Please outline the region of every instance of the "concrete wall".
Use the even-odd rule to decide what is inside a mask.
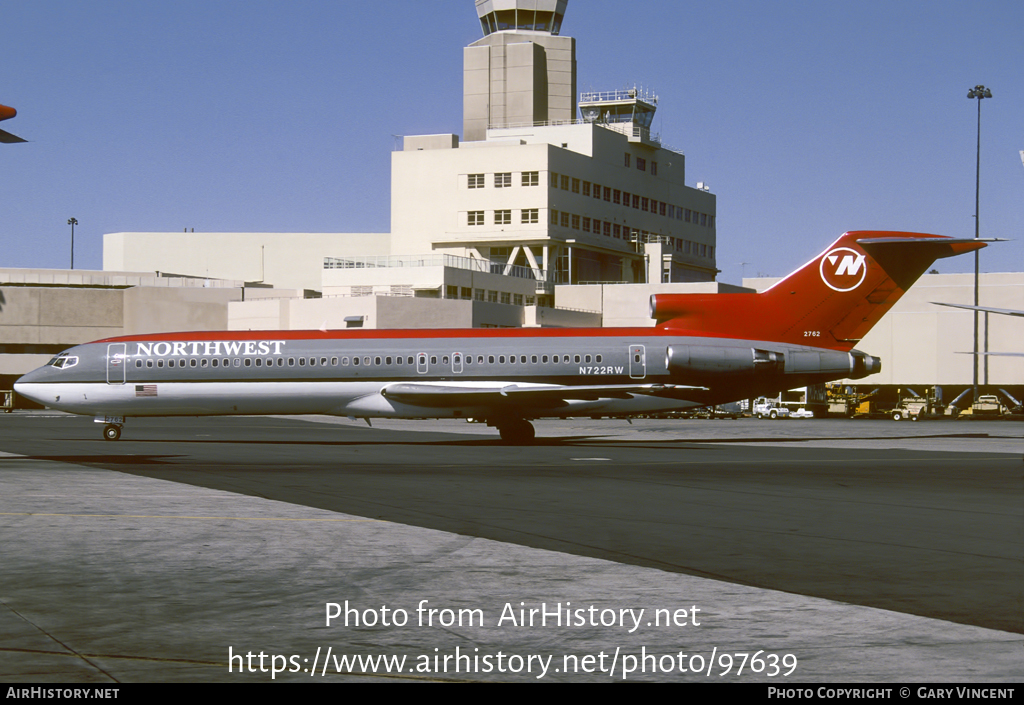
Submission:
[[[229,304],[229,330],[272,330],[343,329],[347,327],[345,317],[363,316],[363,329],[411,329],[497,327],[521,327],[524,322],[523,307],[482,301],[388,296],[364,296],[360,297],[338,296],[319,299],[263,299]]]
[[[228,301],[241,300],[242,293],[240,288],[160,287],[8,286],[0,285],[0,374],[23,374],[43,364],[56,353],[78,344],[115,336],[183,330],[223,330],[227,328]]]
[[[354,254],[381,255],[390,253],[390,235],[386,233],[223,233],[124,232],[104,234],[103,270],[159,271],[192,276],[266,283],[285,288],[320,289],[324,257]]]

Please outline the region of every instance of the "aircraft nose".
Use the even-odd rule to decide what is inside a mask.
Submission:
[[[17,380],[13,386],[15,393],[38,403],[43,403],[39,397],[40,387],[38,383],[46,374],[46,368],[39,368],[24,375]]]

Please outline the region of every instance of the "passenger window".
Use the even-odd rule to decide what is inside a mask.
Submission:
[[[360,363],[360,359],[357,357],[353,357],[352,361],[353,365],[358,366]]]
[[[591,354],[590,356],[589,354],[585,356],[584,360],[586,363],[590,363],[591,361]]]
[[[411,356],[410,355],[407,359],[407,364],[412,365],[414,362],[414,358]]]
[[[212,366],[214,367],[218,367],[219,365],[219,361],[217,358],[213,358],[212,361]]]
[[[363,364],[366,366],[370,365],[370,357],[368,356],[364,356],[363,359]]]
[[[504,364],[505,362],[505,356],[501,355],[503,356],[499,356],[498,361],[499,359],[499,363]]]
[[[147,368],[151,368],[155,365],[153,365],[153,360],[150,359],[146,361],[146,364]]]
[[[493,364],[495,360],[494,356],[493,355],[489,355],[491,356],[488,356],[488,362],[491,364]]]
[[[257,367],[262,366],[262,359],[260,358],[256,358],[255,361],[255,363]]]
[[[541,359],[542,363],[548,363],[549,358],[547,355],[543,355]]]
[[[525,355],[521,355],[520,358],[520,363],[525,364],[526,362],[526,357]]]
[[[284,359],[282,358],[277,358],[277,366],[283,366],[284,362]]]
[[[204,368],[206,368],[207,367],[209,363],[208,359],[204,358],[201,361],[200,366]]]
[[[299,366],[305,366],[305,359],[304,357],[300,357],[299,360]]]
[[[190,366],[191,367],[195,368],[197,366],[197,362],[195,358],[191,358],[189,362]]]
[[[391,364],[392,366],[392,358],[391,356],[387,356],[385,359],[385,363],[390,366]]]
[[[246,367],[250,367],[252,362],[253,361],[249,358],[245,358],[244,361],[244,363]]]
[[[224,358],[226,359],[223,359],[223,366],[225,367],[229,367],[230,365],[230,361],[228,358]]]
[[[596,354],[596,361],[597,363],[601,363],[602,361],[602,355],[598,354],[597,356]]]
[[[136,360],[136,367],[141,369],[142,365],[142,360]],[[60,361],[60,365],[55,364],[55,366],[62,367],[63,365],[63,361]]]
[[[348,366],[349,364],[349,358],[347,357],[342,357],[341,362],[342,366]]]
[[[437,357],[435,356],[431,356],[430,361],[431,364],[437,364]]]
[[[326,357],[322,357],[320,361],[321,366],[327,366],[327,359]]]
[[[374,359],[374,364],[378,366],[380,366],[382,361],[381,357],[377,356]]]
[[[237,368],[241,366],[241,359],[237,358],[233,358],[233,366]]]
[[[331,365],[334,366],[338,366],[338,358],[336,357],[332,357],[331,360]]]

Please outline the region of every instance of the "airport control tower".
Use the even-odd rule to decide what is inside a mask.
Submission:
[[[476,8],[484,37],[464,49],[464,114],[463,141],[484,141],[487,128],[562,122],[576,120],[576,72],[575,39],[559,35],[568,0],[476,0]]]

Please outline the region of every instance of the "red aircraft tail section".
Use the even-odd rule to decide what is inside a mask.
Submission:
[[[957,255],[985,247],[984,241],[903,232],[855,231],[846,233],[816,258],[760,294],[659,294],[652,297],[652,315],[661,327],[684,330],[691,334],[781,342],[848,351],[869,331],[936,259]]]

